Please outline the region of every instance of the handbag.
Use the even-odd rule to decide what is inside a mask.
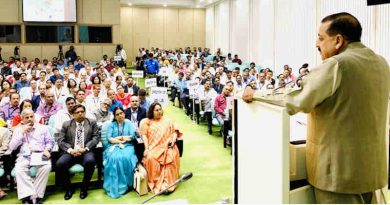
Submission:
[[[136,167],[134,171],[134,180],[133,187],[134,189],[138,194],[140,196],[148,194],[148,187],[147,185],[148,181],[148,177],[147,172],[145,168],[141,163],[137,163]]]

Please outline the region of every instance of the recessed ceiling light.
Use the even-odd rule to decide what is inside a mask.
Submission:
[[[129,6],[132,6],[132,3],[128,3]]]
[[[167,4],[162,5],[165,7],[167,7]]]

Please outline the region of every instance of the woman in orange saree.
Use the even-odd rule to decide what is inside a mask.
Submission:
[[[150,107],[146,117],[140,124],[140,131],[145,147],[144,157],[142,162],[148,173],[148,187],[152,193],[157,193],[159,192],[173,183],[179,178],[180,160],[179,151],[175,143],[177,138],[181,137],[182,135],[178,129],[176,129],[172,121],[164,117],[162,108],[159,103],[153,103]],[[171,187],[167,192],[173,192],[176,187]]]

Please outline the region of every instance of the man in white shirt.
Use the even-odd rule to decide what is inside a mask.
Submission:
[[[98,109],[100,108],[100,101],[99,94],[101,90],[101,85],[99,84],[94,84],[93,87],[93,94],[88,96],[85,101],[87,116],[88,116]]]
[[[39,80],[37,81],[38,87],[42,85],[46,85],[46,71],[43,71],[39,72]]]
[[[38,95],[39,95],[39,91],[38,89],[37,82],[35,80],[31,80],[30,82],[30,86],[29,87],[25,87],[21,88],[20,93],[19,91],[20,97],[20,102],[21,102],[26,99],[27,99],[31,100],[33,96]]]
[[[76,102],[75,98],[71,97],[67,97],[65,102],[66,106],[66,109],[62,109],[55,114],[54,116],[56,120],[56,123],[54,123],[55,133],[59,133],[61,130],[63,123],[72,119],[72,116],[71,111]]]
[[[53,90],[55,100],[61,103],[62,104],[64,103],[66,98],[69,96],[69,92],[68,89],[64,88],[63,85],[63,80],[61,79],[56,79],[55,84],[56,85],[52,88],[52,92]]]
[[[76,94],[76,104],[79,104],[84,106],[86,105],[85,96],[85,92],[82,90],[78,90]]]
[[[212,132],[212,111],[213,107],[212,104],[215,100],[215,99],[218,95],[216,91],[211,87],[211,81],[205,81],[203,88],[204,89],[199,89],[198,93],[199,99],[201,102],[201,111],[204,112],[205,115],[208,123],[208,132],[211,136]]]

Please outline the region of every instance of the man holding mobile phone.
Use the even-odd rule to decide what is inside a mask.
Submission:
[[[46,186],[51,168],[51,163],[37,166],[37,173],[33,180],[31,176],[29,175],[31,155],[34,152],[42,152],[44,156],[48,159],[51,157],[50,152],[53,146],[54,141],[48,130],[47,126],[34,123],[34,112],[30,109],[26,109],[21,112],[22,120],[22,125],[15,129],[14,133],[9,146],[11,150],[17,150],[20,146],[20,150],[15,166],[15,177],[18,185],[17,188],[18,199],[22,201],[23,203],[32,204],[33,202],[37,204],[41,203],[44,196]]]

